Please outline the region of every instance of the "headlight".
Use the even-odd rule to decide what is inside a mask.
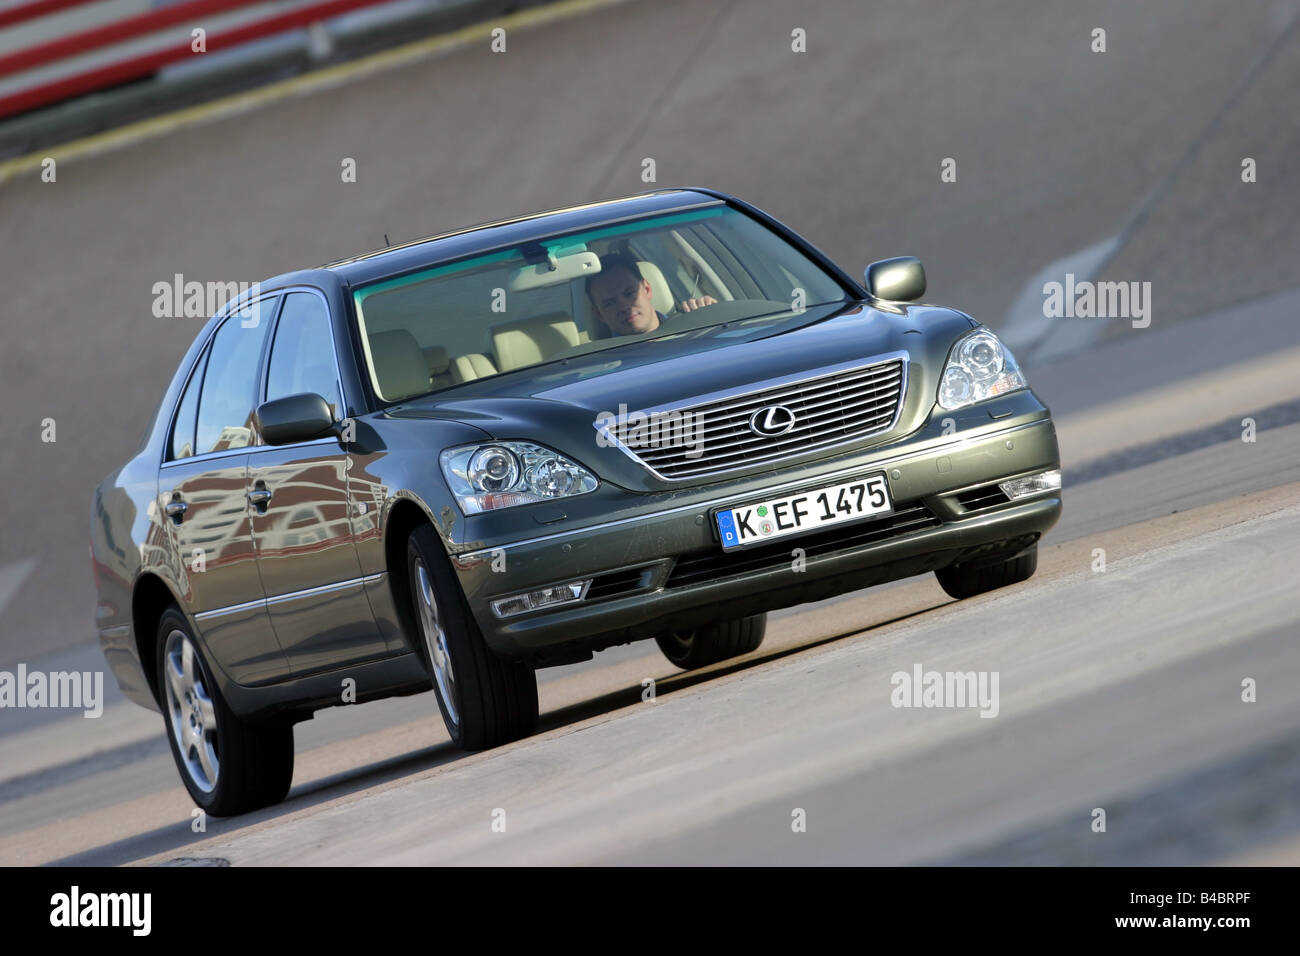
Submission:
[[[488,446],[473,452],[469,458],[466,473],[469,485],[483,492],[500,492],[509,490],[517,484],[520,473],[519,461],[515,454],[508,449],[497,446]]]
[[[938,391],[938,404],[945,409],[952,410],[1028,386],[1012,355],[990,330],[978,329],[960,338],[950,351]]]
[[[596,489],[599,481],[589,470],[553,450],[527,442],[503,441],[489,444],[459,447],[444,451],[440,457],[442,470],[461,509],[466,515],[588,493]]]

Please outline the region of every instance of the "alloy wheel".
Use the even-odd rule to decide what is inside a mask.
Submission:
[[[421,628],[441,699],[453,724],[459,725],[458,694],[451,657],[447,645],[447,636],[441,622],[436,599],[428,571],[422,561],[417,561],[415,568],[417,587],[417,601]]]
[[[210,793],[216,788],[220,773],[220,746],[216,712],[196,647],[188,635],[174,628],[167,636],[164,652],[164,663],[168,721],[184,767],[194,785],[204,793]]]

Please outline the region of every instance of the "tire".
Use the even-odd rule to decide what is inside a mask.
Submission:
[[[1037,562],[1037,543],[1009,560],[991,564],[955,565],[934,572],[943,590],[954,598],[963,599],[1027,580],[1035,573]]]
[[[533,734],[539,713],[535,670],[526,663],[499,657],[488,647],[474,619],[433,527],[426,524],[413,531],[407,544],[407,564],[413,615],[442,716],[454,745],[467,750],[484,750]]]
[[[676,666],[685,670],[695,669],[752,652],[760,646],[765,635],[766,613],[715,623],[689,631],[679,631],[656,637],[656,641],[667,659]]]
[[[292,783],[294,760],[293,725],[279,722],[250,722],[237,717],[225,701],[185,616],[174,605],[165,611],[160,620],[156,644],[156,667],[160,703],[169,742],[180,776],[195,803],[208,814],[220,817],[238,815],[283,801]]]

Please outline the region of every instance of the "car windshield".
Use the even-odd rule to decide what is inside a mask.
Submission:
[[[390,403],[545,363],[616,348],[637,341],[669,339],[707,344],[703,330],[721,326],[764,326],[820,306],[847,301],[845,289],[821,267],[774,232],[736,209],[720,205],[556,236],[358,288],[353,294],[368,370],[377,396]]]

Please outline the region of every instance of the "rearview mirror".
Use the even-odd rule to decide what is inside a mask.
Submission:
[[[269,445],[285,445],[323,437],[334,429],[334,419],[328,404],[323,397],[315,393],[302,393],[266,402],[259,406],[255,414],[258,430]]]
[[[868,291],[874,298],[899,302],[915,301],[925,294],[926,286],[925,272],[919,259],[911,256],[904,256],[873,262],[865,269],[865,284]]]
[[[574,279],[596,274],[600,271],[600,261],[595,252],[582,251],[557,257],[553,252],[547,261],[515,270],[508,276],[506,288],[512,293],[562,284]]]

